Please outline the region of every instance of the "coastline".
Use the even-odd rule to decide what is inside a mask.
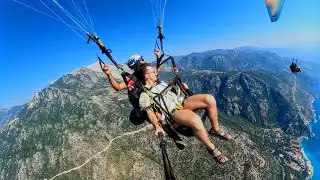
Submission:
[[[319,166],[315,164],[313,165],[312,159],[314,160],[311,154],[310,156],[308,153],[312,153],[312,151],[308,150],[307,141],[309,140],[313,140],[306,137],[301,137],[300,139],[299,137],[301,144],[301,150],[305,164],[306,170],[308,175],[306,179],[310,180],[314,178],[313,177],[315,173],[315,166]],[[314,138],[318,138],[315,133],[313,127],[314,126],[318,126],[317,121],[318,123],[318,119],[320,116],[320,112],[317,112],[317,107],[316,103],[319,103],[320,99],[319,94],[317,94],[313,97],[312,101],[311,106],[313,114],[313,119],[308,122],[308,125],[312,132],[312,136],[313,134]],[[315,89],[317,92],[318,87],[316,87]],[[309,155],[309,159],[308,157]],[[308,152],[309,151],[311,152]]]
[[[310,97],[311,102],[309,108],[312,108],[312,114],[313,112],[312,118],[305,120],[306,124],[307,125],[311,132],[310,137],[306,135],[307,136],[301,136],[295,139],[299,142],[299,147],[297,150],[296,148],[291,152],[293,153],[292,157],[296,162],[291,162],[289,165],[292,169],[299,172],[304,174],[305,179],[310,180],[312,180],[313,177],[318,171],[315,173],[315,167],[317,167],[318,166],[314,166],[313,161],[315,161],[314,157],[312,155],[312,151],[310,145],[305,142],[309,142],[309,143],[314,139],[315,135],[313,131],[312,126],[316,121],[316,117],[318,112],[316,111],[315,102],[317,103],[318,99],[313,96],[312,95],[312,100]],[[297,164],[299,164],[300,168],[297,168]],[[301,163],[295,164],[295,163],[299,162]]]
[[[304,150],[303,146],[301,145],[302,146],[301,149],[302,157],[305,163],[306,171],[306,173],[309,175],[305,178],[308,180],[311,180],[313,176],[314,172],[314,167],[313,167],[311,162],[308,158],[307,155]]]

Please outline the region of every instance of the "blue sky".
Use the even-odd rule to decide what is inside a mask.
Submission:
[[[244,1],[226,0],[168,0],[165,13],[164,21],[165,49],[167,54],[178,55],[218,48],[232,48],[246,45],[263,47],[302,48],[314,49],[320,45],[320,13],[317,9],[320,5],[320,0],[299,1],[295,0],[286,0],[280,18],[277,22],[271,23],[263,0],[248,0]],[[80,67],[95,63],[97,54],[101,53],[94,44],[88,45],[64,24],[11,1],[1,1],[0,14],[1,22],[0,37],[0,108],[9,107],[27,102],[39,91],[58,78]],[[156,31],[149,0],[108,0],[104,1],[86,0],[87,6],[96,31],[107,47],[112,49],[114,58],[123,63],[131,54],[140,53],[149,58],[153,58],[153,51],[156,35]],[[22,0],[20,1],[52,15],[39,1],[31,0]],[[72,23],[70,19],[64,18],[68,23]],[[81,0],[73,0],[78,3],[84,2]]]

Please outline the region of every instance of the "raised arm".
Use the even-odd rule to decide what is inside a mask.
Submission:
[[[113,76],[112,77],[111,71],[109,66],[105,65],[103,68],[103,72],[107,75],[109,82],[116,91],[119,91],[127,88],[126,84],[124,82],[118,83]]]

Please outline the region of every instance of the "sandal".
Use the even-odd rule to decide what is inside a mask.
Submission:
[[[220,164],[225,164],[228,160],[228,158],[224,155],[216,148],[213,150],[207,148],[207,150],[212,156],[215,160],[217,162]]]
[[[233,139],[232,136],[224,132],[221,128],[216,132],[211,128],[209,131],[209,134],[220,137],[221,138],[226,140],[230,140]]]
[[[175,145],[176,143],[177,148],[181,150],[185,149],[186,145],[186,143],[181,140],[174,140]]]

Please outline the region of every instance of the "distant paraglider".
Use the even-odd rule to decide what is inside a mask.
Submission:
[[[292,64],[289,66],[292,73],[297,74],[299,72],[301,72],[301,70],[299,66],[297,64],[297,59],[294,59],[293,59]],[[295,64],[294,61],[294,60],[295,60]]]
[[[265,1],[269,15],[271,22],[276,22],[279,18],[281,14],[282,10],[285,0],[265,0]]]

